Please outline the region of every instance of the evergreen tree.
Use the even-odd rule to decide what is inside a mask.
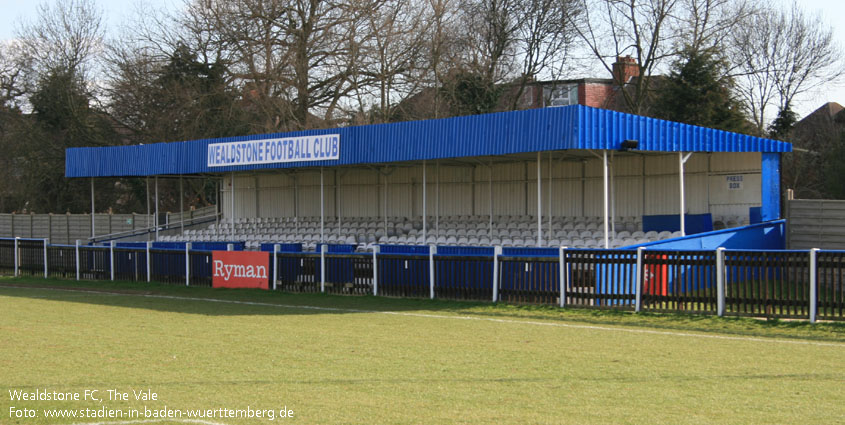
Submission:
[[[788,103],[786,106],[780,109],[777,116],[770,125],[768,129],[770,138],[781,140],[786,140],[790,131],[798,121],[797,114],[791,110],[791,107]]]
[[[64,211],[83,212],[88,210],[88,201],[78,194],[88,192],[87,182],[80,179],[65,179],[65,152],[68,147],[103,146],[113,144],[116,138],[112,121],[102,112],[93,107],[93,97],[82,80],[73,69],[53,69],[45,74],[38,82],[36,90],[29,98],[33,110],[31,118],[25,120],[18,127],[16,156],[22,181],[27,182],[20,190],[26,200],[24,205],[17,205],[15,209],[42,212],[59,212]],[[104,190],[97,193],[102,204],[111,204],[115,196],[114,191]]]
[[[733,80],[725,75],[726,64],[713,51],[686,49],[680,53],[679,59],[673,63],[670,75],[662,82],[657,90],[653,113],[657,118],[748,134],[752,127],[744,116],[741,105],[732,95]]]
[[[448,103],[453,115],[473,115],[493,112],[496,108],[503,91],[502,87],[478,74],[461,70],[454,73],[452,77],[441,87],[441,93]]]

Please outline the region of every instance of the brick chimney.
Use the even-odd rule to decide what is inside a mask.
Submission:
[[[632,77],[638,77],[640,74],[636,61],[629,55],[624,57],[617,57],[617,61],[612,66],[614,82],[619,85],[623,85],[629,82]]]

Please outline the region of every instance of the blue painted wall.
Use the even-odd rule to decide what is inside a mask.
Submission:
[[[780,218],[780,210],[781,194],[780,183],[781,153],[767,153],[765,152],[761,154],[762,169],[761,174],[762,181],[761,188],[762,192],[761,203],[762,207],[761,214],[761,218],[763,222],[774,220]]]
[[[672,232],[680,230],[680,221],[679,214],[673,214],[671,215],[657,215],[643,216],[643,231],[670,231]],[[705,214],[685,214],[685,231],[687,235],[712,231],[713,227],[712,215],[709,213]]]

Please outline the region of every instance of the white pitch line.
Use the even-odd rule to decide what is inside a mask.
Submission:
[[[380,314],[439,319],[463,320],[541,326],[576,329],[672,336],[712,339],[772,343],[834,347],[845,348],[845,344],[771,338],[763,338],[678,332],[631,328],[573,324],[554,322],[544,322],[528,320],[500,319],[484,317],[401,312],[314,306],[279,304],[259,302],[228,300],[209,298],[188,297],[148,294],[134,294],[92,290],[84,290],[69,288],[27,288],[22,286],[14,287],[6,287],[0,286],[0,288],[21,289],[41,289],[49,291],[56,291],[79,292],[116,296],[124,296],[218,303],[307,310],[334,312]]]
[[[74,425],[131,425],[136,424],[159,423],[165,422],[189,424],[212,425],[225,425],[227,424],[196,419],[142,419],[140,420],[106,422],[80,423],[71,424]]]

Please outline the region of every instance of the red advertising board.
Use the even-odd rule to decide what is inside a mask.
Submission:
[[[212,264],[213,288],[252,288],[269,289],[269,252],[228,251],[214,251],[212,257]]]

